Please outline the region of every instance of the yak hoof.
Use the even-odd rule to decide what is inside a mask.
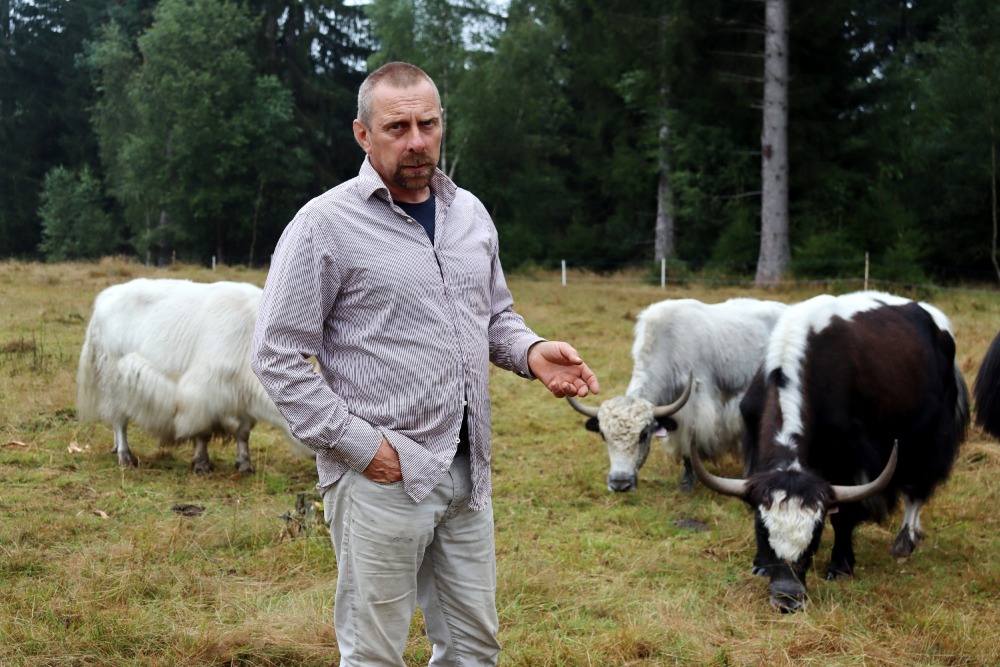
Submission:
[[[683,460],[684,471],[680,480],[679,487],[680,491],[684,493],[691,493],[693,490],[697,482],[693,468],[689,458],[685,457]]]
[[[245,462],[236,462],[235,467],[239,472],[248,475],[255,474],[255,469],[251,462],[247,461]]]
[[[916,547],[922,537],[918,532],[916,541],[911,537],[909,527],[904,525],[895,540],[891,548],[892,555],[898,558],[902,558],[909,557]]]
[[[804,600],[799,600],[785,596],[774,596],[772,595],[769,600],[772,607],[784,613],[792,613],[803,610],[805,605]]]
[[[831,562],[828,567],[826,576],[826,580],[831,581],[842,579],[852,578],[854,576],[852,567],[848,564],[843,562],[839,563]]]
[[[117,458],[120,466],[138,467],[138,461],[129,450],[125,452],[118,452]]]
[[[213,471],[213,467],[209,461],[193,461],[191,467],[192,471],[196,474],[207,474]]]

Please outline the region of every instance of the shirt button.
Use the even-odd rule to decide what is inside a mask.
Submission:
[[[468,401],[464,399],[462,403],[463,407],[468,405]]]
[[[455,441],[456,444],[458,444],[462,441],[461,440],[460,438],[456,438]]]

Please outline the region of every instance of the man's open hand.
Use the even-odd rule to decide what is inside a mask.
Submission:
[[[528,364],[531,371],[552,393],[555,397],[576,396],[580,397],[599,392],[599,383],[596,376],[583,361],[575,349],[567,343],[558,341],[545,341],[534,344],[530,349],[528,355]]]

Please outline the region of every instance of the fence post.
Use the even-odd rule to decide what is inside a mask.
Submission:
[[[562,284],[564,288],[566,285],[566,261],[564,258],[561,262]]]
[[[870,252],[866,251],[865,256],[864,284],[864,289],[868,291],[869,275],[869,253]]]
[[[666,269],[665,271],[666,261],[664,256],[661,260],[661,289],[665,289],[665,285]]]

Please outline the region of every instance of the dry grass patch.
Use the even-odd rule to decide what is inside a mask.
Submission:
[[[330,665],[338,660],[331,616],[337,568],[327,536],[313,515],[293,540],[282,532],[300,494],[314,499],[315,470],[288,450],[275,428],[257,427],[250,442],[258,473],[248,478],[232,473],[233,445],[212,444],[213,474],[190,475],[191,446],[162,449],[137,428],[129,436],[142,463],[137,470],[120,470],[110,450],[112,437],[106,426],[78,424],[74,417],[76,363],[93,299],[102,288],[140,276],[264,282],[264,272],[231,267],[153,269],[119,258],[95,264],[44,265],[0,262],[0,538],[0,664],[20,666]],[[750,512],[743,504],[697,488],[691,495],[678,492],[680,467],[657,448],[651,455],[632,494],[611,494],[604,488],[608,465],[604,443],[565,402],[548,398],[541,387],[504,372],[493,372],[494,483],[503,666],[821,665],[1000,665],[1000,644],[995,639],[1000,604],[999,445],[973,429],[952,475],[923,513],[928,537],[909,560],[897,561],[888,552],[900,515],[884,526],[866,526],[857,532],[858,577],[847,582],[822,581],[832,537],[828,533],[809,581],[811,601],[805,613],[781,616],[768,607],[765,581],[748,573],[754,547]],[[633,317],[648,304],[664,298],[691,297],[713,302],[740,295],[794,302],[824,291],[820,286],[797,286],[775,292],[691,284],[660,289],[634,275],[598,276],[571,272],[565,288],[555,274],[508,277],[519,310],[541,335],[572,341],[601,379],[603,391],[591,404],[623,392],[630,378]],[[950,316],[957,330],[960,366],[970,385],[1000,321],[1000,294],[987,288],[921,294]],[[430,654],[418,613],[406,649],[407,664],[426,664]],[[735,457],[719,465],[724,474],[740,474]],[[205,508],[190,517],[171,509],[182,504]]]

